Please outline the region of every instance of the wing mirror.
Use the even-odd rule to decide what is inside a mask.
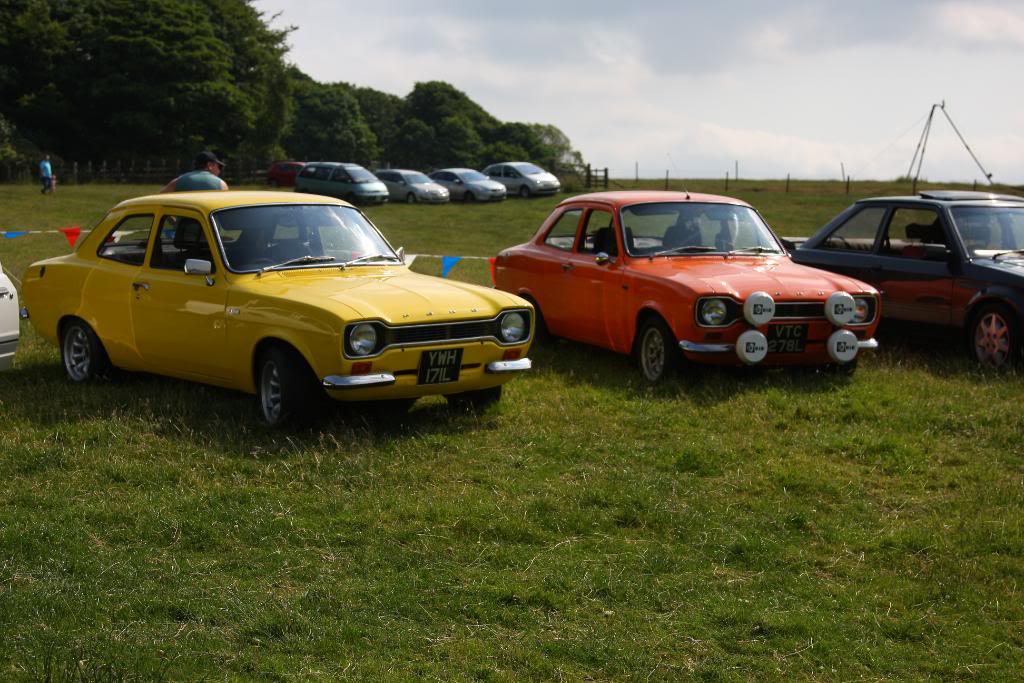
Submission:
[[[184,273],[192,275],[210,275],[212,272],[212,264],[209,260],[195,259],[187,259],[184,268]]]
[[[601,251],[603,252],[598,252],[595,256],[595,263],[598,265],[607,265],[610,261],[610,257],[608,253]]]
[[[404,246],[400,246],[397,250],[396,253],[399,258],[404,264],[405,260],[405,250]]]

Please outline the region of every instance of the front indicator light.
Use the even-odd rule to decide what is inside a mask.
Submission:
[[[353,327],[349,337],[349,342],[350,348],[354,355],[361,356],[366,356],[373,352],[377,345],[378,337],[376,327],[370,324],[362,323]]]
[[[701,304],[700,313],[701,320],[705,325],[716,326],[723,324],[728,314],[728,310],[724,300],[716,298],[707,299]]]
[[[854,324],[860,324],[866,322],[869,318],[871,309],[870,306],[871,302],[867,299],[862,297],[855,297],[855,311],[851,322]]]
[[[500,334],[503,340],[510,343],[520,341],[525,338],[527,330],[527,325],[526,320],[523,314],[518,312],[512,312],[503,316],[500,322]]]

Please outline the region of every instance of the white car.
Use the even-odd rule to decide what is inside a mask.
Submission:
[[[19,339],[19,309],[17,292],[12,282],[0,267],[0,371],[10,369]]]
[[[536,195],[556,194],[561,188],[560,181],[552,174],[533,164],[526,162],[505,162],[490,165],[483,170],[484,174],[504,185],[509,195],[516,194],[524,198]]]
[[[449,190],[421,172],[401,169],[376,170],[375,175],[388,188],[390,201],[395,202],[401,201],[408,203],[424,202],[429,203],[445,203],[449,201]]]

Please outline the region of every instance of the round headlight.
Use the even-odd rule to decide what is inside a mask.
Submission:
[[[721,325],[725,320],[728,314],[728,310],[725,301],[721,299],[714,298],[704,300],[700,308],[700,316],[701,320],[704,324],[714,326]]]
[[[362,356],[368,355],[374,351],[377,345],[378,339],[378,334],[375,326],[367,323],[361,323],[352,328],[349,337],[349,345],[353,355]]]
[[[500,333],[503,340],[507,342],[514,342],[522,340],[526,336],[527,326],[525,317],[522,313],[516,312],[512,312],[503,316],[500,322]]]
[[[855,310],[853,318],[851,322],[855,324],[863,323],[868,320],[871,311],[870,304],[871,303],[867,298],[859,297],[855,297]]]

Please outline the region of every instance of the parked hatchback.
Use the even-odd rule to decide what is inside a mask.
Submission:
[[[267,184],[272,187],[287,187],[294,186],[296,177],[305,165],[305,162],[291,161],[279,161],[274,163],[268,168],[266,176]]]
[[[560,182],[554,175],[531,163],[525,162],[506,162],[490,165],[483,170],[484,174],[504,185],[508,194],[517,194],[521,197],[527,198],[534,195],[548,195],[557,193],[561,188]]]
[[[447,189],[453,200],[460,199],[466,201],[502,201],[507,195],[504,185],[493,180],[478,171],[464,168],[448,168],[433,172],[429,177]]]
[[[445,203],[449,201],[450,193],[445,187],[437,183],[421,172],[401,169],[376,170],[375,174],[388,189],[390,201],[400,201],[408,203],[424,202],[431,203]]]
[[[298,174],[295,185],[296,191],[330,196],[361,204],[378,204],[387,202],[389,197],[388,188],[372,173],[361,166],[351,163],[325,162],[310,162]]]
[[[1000,368],[1021,357],[1021,327],[1024,320],[1024,197],[964,191],[928,191],[916,196],[870,198],[854,203],[793,252],[794,261],[865,280],[881,292],[886,320],[906,321],[916,327],[937,326],[964,330],[970,354],[982,363]]]

